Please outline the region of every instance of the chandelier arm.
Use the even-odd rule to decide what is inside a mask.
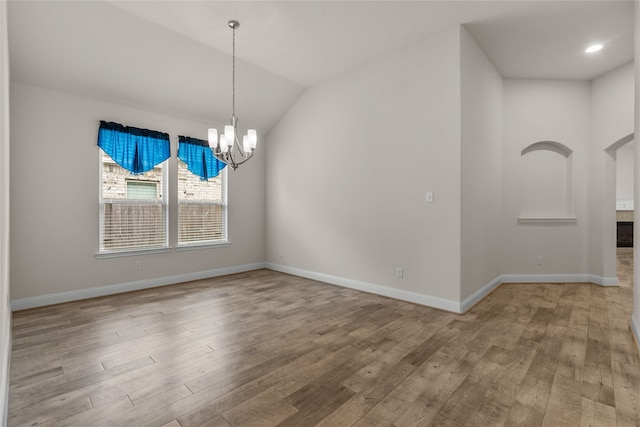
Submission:
[[[243,151],[244,154],[241,154],[242,160],[238,162],[234,156],[233,151],[222,152],[217,146],[213,152],[214,157],[219,160],[230,166],[236,171],[237,167],[252,158],[254,151],[247,153]]]
[[[251,158],[249,157],[251,156],[247,157],[247,153],[244,149],[243,145],[240,141],[238,136],[237,123],[238,118],[235,118],[234,123],[234,135],[235,143],[240,153],[240,155],[244,158]]]

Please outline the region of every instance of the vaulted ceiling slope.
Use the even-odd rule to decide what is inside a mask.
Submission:
[[[504,77],[531,78],[590,79],[633,60],[633,2],[609,0],[527,1],[268,1],[9,1],[11,80],[70,92],[205,122],[226,121],[230,114],[231,94],[231,32],[225,22],[235,18],[242,24],[237,32],[237,112],[241,122],[254,124],[266,133],[286,111],[305,88],[354,68],[380,56],[412,44],[455,25],[464,24]],[[605,49],[590,58],[582,52],[588,44],[597,41],[604,43]]]
[[[231,114],[231,57],[225,53],[193,40],[102,1],[11,1],[8,8],[9,24],[10,74],[14,81],[62,91],[206,123],[227,124]],[[236,107],[240,128],[249,123],[261,132],[267,132],[282,116],[304,89],[301,85],[239,59],[237,63],[237,81]],[[231,45],[231,31],[225,24],[225,41]]]

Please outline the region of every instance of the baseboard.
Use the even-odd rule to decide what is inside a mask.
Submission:
[[[253,263],[216,269],[150,279],[118,284],[50,294],[39,296],[16,299],[11,301],[11,307],[12,311],[16,311],[73,301],[139,290],[204,279],[226,275],[240,273],[265,268],[266,263]]]
[[[306,270],[272,263],[266,263],[266,268],[281,272],[361,291],[427,306],[461,314],[466,312],[503,283],[592,283],[604,286],[618,286],[618,278],[610,278],[587,274],[555,274],[533,275],[502,275],[498,276],[462,301],[456,301],[397,289],[370,283]]]
[[[466,299],[462,302],[452,300],[388,287],[361,281],[290,267],[272,263],[267,263],[266,268],[281,272],[311,279],[347,288],[418,304],[460,314],[463,313],[474,305],[494,289],[501,284],[499,277],[494,280]]]
[[[503,283],[502,277],[498,276],[468,297],[463,300],[460,305],[461,309],[460,313],[464,313],[470,309]]]
[[[361,291],[440,309],[456,313],[464,313],[476,304],[502,283],[593,283],[604,286],[615,286],[619,283],[617,279],[585,274],[513,275],[509,274],[498,276],[468,297],[461,301],[457,301],[409,291],[402,290],[366,282],[270,263],[253,263],[243,265],[227,267],[216,269],[111,285],[17,299],[11,301],[11,310],[15,311],[92,298],[180,283],[267,268],[277,271]]]
[[[504,274],[502,277],[502,283],[592,283],[604,286],[618,286],[618,279],[615,277],[605,277],[589,274]]]
[[[602,286],[614,286],[614,287],[619,285],[619,282],[617,277],[609,277],[593,276],[595,279],[590,282],[597,284],[598,284]]]
[[[640,325],[638,321],[636,319],[635,315],[632,315],[631,318],[630,325],[629,323],[630,328],[638,354],[640,355]]]

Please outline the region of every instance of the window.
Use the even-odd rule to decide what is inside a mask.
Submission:
[[[100,154],[100,255],[107,256],[134,251],[168,249],[168,212],[167,181],[169,164],[165,162],[170,156],[169,135],[160,132],[128,127],[102,121],[98,135],[98,145],[101,149]],[[179,136],[177,171],[178,184],[177,219],[172,219],[171,225],[177,225],[178,236],[177,245],[181,247],[191,247],[227,243],[226,165],[214,157],[207,141],[183,136]]]
[[[178,160],[178,246],[189,246],[217,244],[227,242],[226,170],[225,164],[214,157],[207,141],[179,135]]]
[[[100,151],[102,164],[101,177],[100,218],[100,252],[126,251],[133,250],[167,247],[167,209],[164,194],[165,173],[164,164],[158,165],[151,170],[139,175],[133,175],[128,171],[118,165],[106,154]]]
[[[100,212],[99,253],[125,252],[139,250],[164,248],[168,246],[167,232],[166,169],[166,160],[170,156],[169,138],[168,134],[101,121],[98,140],[100,159],[100,193],[99,198]]]
[[[186,163],[178,159],[178,245],[201,245],[227,242],[227,223],[226,186],[226,168],[215,177],[204,180],[189,171]]]

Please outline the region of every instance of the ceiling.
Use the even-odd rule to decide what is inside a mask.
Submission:
[[[227,53],[231,53],[231,35],[226,23],[230,18],[240,21],[241,26],[237,33],[237,55],[253,64],[305,86],[324,80],[380,56],[411,44],[458,24],[464,24],[504,77],[590,79],[633,59],[633,1],[508,1],[209,1],[110,1],[116,6],[185,36]],[[606,49],[595,58],[582,54],[587,45],[596,41],[606,43]]]
[[[9,1],[9,37],[12,80],[74,93],[206,122],[229,117],[231,32],[226,23],[231,18],[241,22],[236,34],[238,115],[267,132],[306,88],[459,24],[463,24],[504,77],[589,80],[633,60],[633,1],[508,1],[205,1]],[[604,50],[590,56],[582,51],[595,40],[605,44]]]

